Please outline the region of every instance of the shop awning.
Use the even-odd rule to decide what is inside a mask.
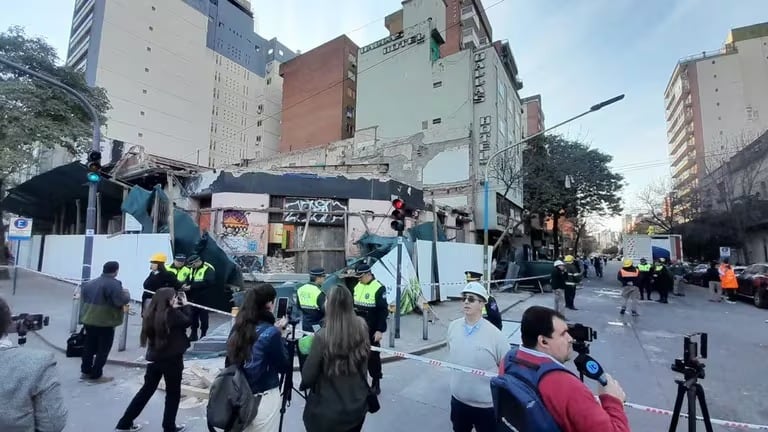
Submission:
[[[2,210],[22,216],[47,220],[53,220],[55,212],[64,204],[80,199],[84,209],[88,198],[88,183],[86,177],[88,172],[86,166],[78,162],[73,162],[58,167],[38,175],[8,191],[7,195],[0,203]],[[115,209],[119,215],[122,198],[123,188],[119,185],[103,178],[98,185],[98,190],[101,194],[101,203],[102,211],[108,214],[114,213]]]

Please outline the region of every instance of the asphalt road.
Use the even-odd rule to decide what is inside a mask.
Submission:
[[[622,318],[618,313],[618,284],[613,276],[618,269],[617,263],[610,263],[604,280],[592,279],[577,293],[576,306],[581,310],[569,313],[568,320],[594,327],[598,338],[591,344],[591,353],[622,384],[630,402],[672,410],[677,387],[674,380],[681,376],[669,369],[673,360],[682,356],[683,334],[708,331],[710,341],[706,380],[702,380],[712,418],[768,425],[768,406],[764,402],[767,395],[764,374],[768,343],[768,314],[745,301],[734,304],[707,302],[703,287],[689,287],[686,297],[670,297],[670,303],[641,302],[639,318]],[[373,432],[409,429],[444,432],[451,429],[449,418],[449,372],[409,360],[384,365],[382,410],[366,420],[364,431]],[[117,377],[113,383],[96,385],[79,382],[79,361],[58,354],[61,379],[70,413],[67,431],[110,431],[141,384],[142,370],[107,365],[105,374]],[[632,430],[638,432],[656,432],[668,429],[670,417],[628,409]],[[160,430],[163,393],[158,391],[138,421],[145,424],[145,430]],[[202,405],[179,410],[178,422],[188,424],[190,432],[205,431]],[[295,395],[286,415],[285,431],[298,432],[304,430],[301,419],[303,400]],[[533,304],[552,305],[552,295],[537,295],[506,313],[504,319],[518,320],[525,308]],[[44,345],[31,334],[28,344],[30,348],[46,349]],[[448,351],[440,350],[427,355],[439,359],[445,359]],[[738,430],[715,426],[714,431]],[[678,430],[688,430],[682,420]]]

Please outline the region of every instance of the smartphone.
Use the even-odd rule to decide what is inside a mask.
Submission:
[[[277,314],[277,319],[283,318],[287,314],[288,302],[288,298],[286,297],[280,297],[279,299],[278,297]]]

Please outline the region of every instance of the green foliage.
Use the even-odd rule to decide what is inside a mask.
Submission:
[[[532,213],[545,214],[554,214],[565,210],[565,216],[570,218],[590,215],[613,216],[621,213],[622,209],[620,194],[623,187],[623,176],[612,172],[608,166],[612,157],[579,141],[569,140],[557,135],[549,135],[531,141],[524,153],[524,189],[526,206]],[[570,176],[572,181],[569,189],[565,187],[566,176]]]
[[[0,180],[33,163],[37,146],[48,148],[63,147],[73,156],[79,156],[90,147],[92,136],[92,123],[88,112],[78,101],[64,91],[16,70],[0,65]],[[0,33],[0,57],[57,80],[84,95],[100,114],[102,125],[106,120],[104,116],[110,106],[105,90],[101,88],[92,88],[87,85],[83,74],[68,67],[58,65],[58,58],[54,48],[41,38],[27,36],[21,27],[11,27],[6,33]]]

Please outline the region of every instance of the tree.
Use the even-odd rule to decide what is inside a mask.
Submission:
[[[672,233],[675,227],[689,219],[691,208],[690,203],[686,202],[688,197],[681,199],[679,195],[673,188],[671,179],[667,178],[660,178],[645,187],[638,195],[638,199],[643,207],[643,211],[648,216],[644,219],[649,225],[655,227],[659,233]]]
[[[35,155],[42,149],[64,148],[73,158],[82,156],[85,150],[90,147],[92,136],[92,124],[89,114],[76,99],[61,90],[13,69],[0,65],[0,196],[4,195],[4,187],[8,184],[9,178],[27,168],[36,160]],[[83,94],[101,115],[101,123],[105,122],[104,114],[111,108],[104,89],[87,85],[83,74],[68,67],[59,65],[55,49],[41,37],[28,37],[22,27],[10,27],[6,33],[0,33],[0,57],[57,80]],[[0,237],[4,233],[0,224]],[[0,265],[6,259],[0,257]]]
[[[549,215],[561,215],[572,219],[591,215],[614,216],[622,212],[620,193],[623,187],[623,177],[619,174],[612,172],[608,166],[612,157],[581,142],[554,135],[547,135],[531,141],[529,146],[524,151],[524,191],[526,205],[532,214]],[[555,240],[555,256],[559,255],[558,230],[558,217],[553,217],[553,232]],[[571,178],[570,187],[566,187],[566,176]]]
[[[517,149],[511,149],[498,155],[495,159],[489,170],[489,176],[497,181],[503,189],[503,196],[507,197],[508,193],[513,190],[519,190],[523,185],[522,153]]]

